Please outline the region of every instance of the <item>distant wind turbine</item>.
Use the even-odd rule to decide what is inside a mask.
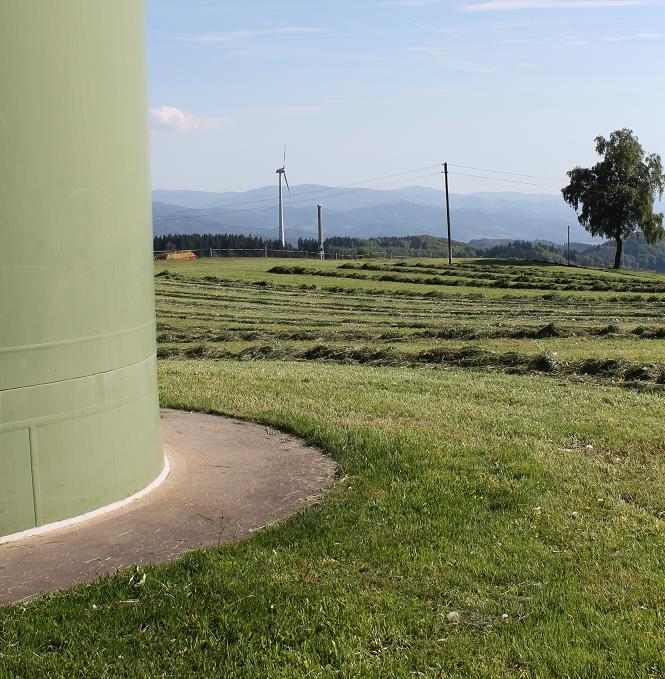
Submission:
[[[286,173],[285,159],[286,157],[286,145],[284,146],[283,164],[282,167],[276,170],[279,177],[279,239],[283,248],[287,242],[285,241],[284,220],[284,215],[282,195],[282,176],[287,187],[290,196],[291,194]]]

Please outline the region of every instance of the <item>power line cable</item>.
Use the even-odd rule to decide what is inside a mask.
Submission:
[[[439,167],[439,163],[412,169],[346,184],[336,187],[328,187],[293,194],[294,199],[304,196],[325,195],[343,188],[360,186],[360,185],[397,177]],[[262,207],[270,207],[277,205],[274,198],[270,198],[258,199],[236,203],[232,203],[222,206],[217,206],[219,210],[227,210],[232,211],[234,207],[250,205],[255,206],[259,209]],[[193,217],[192,212],[199,212],[209,214],[214,214],[209,212],[212,208],[191,208],[180,214],[184,217]],[[178,218],[179,214],[169,213],[169,217]],[[408,181],[412,181],[421,177],[408,178]],[[295,201],[285,201],[285,204],[289,204]],[[268,205],[263,206],[264,203],[268,203]]]
[[[440,173],[436,172],[414,176],[406,176],[428,169],[439,168],[441,164],[430,165],[362,180],[335,187],[326,187],[294,194],[291,200],[285,201],[286,206],[294,206],[309,202],[313,197],[322,198],[332,194],[336,197],[362,191],[361,185],[399,177],[396,181],[383,183],[369,188],[369,190],[378,190],[383,188],[434,176]],[[235,203],[209,208],[193,208],[181,213],[170,212],[162,216],[156,211],[154,215],[162,223],[184,220],[191,220],[200,217],[210,217],[244,213],[276,207],[277,203],[273,197]],[[479,179],[551,189],[561,189],[561,185],[539,183],[454,171],[449,174]],[[452,163],[448,163],[449,166],[511,176],[556,181],[552,178],[539,175],[484,168]],[[613,186],[607,185],[606,189],[600,188],[590,190],[597,193],[607,193]],[[236,206],[249,206],[240,209]]]
[[[541,184],[530,182],[523,182],[523,181],[507,179],[495,177],[490,177],[473,174],[458,172],[449,172],[456,176],[461,176],[470,177],[506,183],[510,183],[517,184],[533,186],[545,188],[554,189],[561,188],[553,185]]]
[[[258,209],[264,209],[277,206],[273,197],[239,202],[211,208],[192,208],[180,213],[171,212],[162,218],[158,213],[154,214],[163,222],[176,221],[182,219],[195,219],[193,212],[199,213],[203,216],[221,216],[225,214],[235,214],[243,212],[252,212]],[[441,164],[435,164],[393,173],[342,185],[337,187],[328,187],[293,194],[293,199],[285,201],[286,206],[305,202],[309,199],[302,200],[303,197],[324,197],[336,192],[336,195],[348,195],[349,191],[339,193],[340,189],[348,187],[355,187],[391,178],[398,177],[429,169],[433,169]],[[525,174],[499,170],[493,170],[458,164],[449,163],[450,166],[530,178],[548,178],[535,175]],[[370,188],[377,189],[407,181],[412,181],[434,175],[422,175],[391,183],[383,184],[377,187]],[[493,178],[456,172],[459,175],[487,179]],[[241,206],[250,206],[245,209],[233,209]],[[537,185],[545,188],[555,188],[547,185]],[[526,185],[536,185],[531,183],[519,182]],[[358,191],[363,189],[354,189]]]
[[[567,179],[562,182],[555,185],[549,185],[537,183],[523,182],[519,182],[515,180],[511,180],[464,173],[459,172],[451,173],[453,174],[496,181],[516,183],[521,183],[526,185],[539,186],[545,188],[553,188],[562,189],[562,183],[568,181]],[[448,163],[449,167],[457,167],[480,170],[480,171],[491,172],[515,176],[519,176],[529,178],[544,179],[548,179],[552,181],[557,181],[556,179],[537,175],[523,174],[499,170],[492,170],[470,166],[461,165],[452,163]],[[601,188],[589,189],[590,192],[597,193],[607,193],[616,186],[612,184],[604,184]]]
[[[249,212],[253,212],[259,209],[264,209],[276,207],[278,203],[274,202],[272,204],[250,208],[246,208],[234,210],[224,208],[220,208],[219,211],[208,208],[204,215],[192,215],[190,212],[179,215],[170,214],[166,217],[160,218],[160,223],[213,216],[223,216],[229,214],[235,214]],[[385,183],[373,188],[377,189],[402,183],[409,182],[438,175],[439,171],[413,177],[409,177],[390,182]],[[335,187],[327,190],[330,192],[335,190],[335,197],[346,195],[357,192],[362,189],[354,188],[344,191]],[[299,200],[295,199],[285,202],[285,207],[287,207],[309,202],[312,198],[302,198]],[[405,174],[403,173],[398,173],[391,175],[387,175],[393,177],[397,174]],[[301,196],[307,195],[310,192],[304,192]],[[439,164],[430,167],[439,167]],[[375,180],[365,180],[368,181],[377,181]]]
[[[557,181],[556,178],[540,175],[536,175],[512,172],[508,171],[491,169],[452,163],[448,163],[448,167],[456,167],[473,170],[494,173],[527,178],[548,180],[553,181]]]

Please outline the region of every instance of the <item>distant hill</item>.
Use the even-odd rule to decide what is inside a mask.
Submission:
[[[485,250],[492,247],[504,245],[512,243],[514,239],[472,239],[468,244],[480,250]],[[570,244],[571,251],[582,252],[594,247],[601,243],[582,243],[573,241]],[[553,246],[560,248],[567,247],[566,243],[539,239],[531,241],[538,245]]]
[[[562,263],[567,262],[567,249],[564,244],[560,244],[534,241],[530,242],[498,240],[472,240],[468,245],[485,256],[493,258],[507,258],[534,259]],[[643,269],[665,273],[665,240],[649,246],[640,235],[625,240],[624,247],[623,266],[635,269]],[[609,268],[614,264],[615,242],[605,242],[595,245],[571,243],[571,263],[582,266]]]
[[[565,257],[566,226],[571,225],[573,261],[590,266],[610,266],[614,246],[592,238],[578,223],[574,211],[556,194],[495,193],[452,194],[451,206],[454,241],[467,242],[478,252],[492,251],[495,256],[516,257],[530,249],[522,243],[528,241],[541,246],[539,256]],[[324,204],[324,237],[342,237],[374,241],[370,247],[376,247],[376,239],[405,236],[445,236],[443,192],[429,187],[414,186],[391,190],[356,188],[333,188],[321,185],[301,185],[292,188],[292,196],[285,198],[286,235],[291,243],[316,237],[316,203]],[[277,237],[276,187],[267,186],[244,192],[209,192],[157,190],[153,192],[153,228],[155,236],[205,234],[251,235],[269,242]],[[665,271],[665,243],[649,246],[637,237],[626,241],[624,252],[625,266]],[[657,203],[657,209],[663,210],[665,204]]]
[[[665,240],[652,245],[647,244],[641,235],[624,240],[623,262],[624,266],[632,268],[643,269],[660,272],[665,272]],[[615,246],[614,242],[607,242],[588,249],[578,256],[579,263],[587,266],[606,267],[611,266],[614,260]]]
[[[292,197],[285,196],[285,216],[287,236],[292,240],[314,237],[316,230],[316,203],[324,204],[325,236],[345,236],[361,238],[407,235],[444,236],[443,192],[432,188],[415,186],[391,190],[333,188],[320,185],[301,185],[292,188]],[[571,237],[582,243],[592,243],[589,234],[578,225],[574,212],[557,195],[506,193],[453,194],[450,199],[454,238],[460,242],[473,239],[542,240],[561,243],[565,238],[566,225],[571,224]],[[157,190],[153,192],[154,235],[174,233],[222,233],[251,234],[267,238],[275,238],[277,227],[276,187],[268,186],[244,192],[212,193],[208,192]]]

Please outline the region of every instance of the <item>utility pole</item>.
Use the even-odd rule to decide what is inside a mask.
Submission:
[[[570,266],[570,225],[568,225],[567,230],[567,258],[568,266]]]
[[[325,255],[323,241],[323,234],[322,211],[322,205],[318,203],[317,207],[318,227],[319,253],[319,259],[324,261]]]
[[[452,265],[452,251],[451,226],[449,200],[448,171],[447,162],[444,162],[445,191],[446,205],[447,230],[448,244],[448,261],[449,265]]]

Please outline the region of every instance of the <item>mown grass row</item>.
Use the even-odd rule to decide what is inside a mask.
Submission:
[[[318,276],[367,280],[373,280],[436,286],[486,288],[518,290],[587,291],[606,292],[665,293],[665,283],[639,279],[620,280],[600,279],[587,281],[564,276],[550,277],[521,274],[512,277],[502,272],[489,275],[483,272],[468,268],[432,271],[432,275],[427,276],[425,271],[414,273],[404,273],[406,267],[366,264],[361,265],[343,264],[332,270],[309,267],[277,265],[268,270],[271,274]]]
[[[525,287],[500,294],[495,293],[502,289],[482,284],[479,291],[468,285],[441,283],[453,289],[449,290],[427,290],[428,285],[422,282],[396,281],[361,275],[342,276],[335,270],[328,267],[319,269],[293,266],[294,272],[289,272],[287,266],[279,265],[260,272],[269,277],[251,280],[213,275],[188,276],[181,272],[163,268],[156,275],[157,279],[188,284],[229,287],[233,288],[250,286],[261,289],[280,291],[311,291],[327,294],[331,293],[350,296],[385,297],[396,300],[402,299],[417,300],[441,300],[464,299],[481,301],[488,304],[497,303],[533,303],[541,300],[557,304],[564,303],[632,306],[639,305],[651,305],[665,308],[665,298],[661,294],[626,293],[614,295],[604,293],[600,296],[591,296],[587,290],[576,290],[544,292]],[[314,281],[321,277],[337,278],[346,285],[317,285]],[[279,278],[287,278],[294,282],[280,284]],[[379,282],[379,287],[370,287],[365,284]],[[271,269],[278,270],[271,273]]]
[[[375,340],[383,342],[408,341],[419,339],[469,340],[508,338],[513,339],[577,338],[582,337],[613,338],[665,339],[665,326],[642,326],[623,328],[615,324],[600,326],[565,326],[552,322],[542,326],[492,327],[477,327],[465,325],[454,325],[430,327],[423,329],[404,328],[385,332],[382,326],[369,329],[346,330],[331,322],[327,329],[310,327],[301,329],[272,329],[268,327],[247,329],[244,325],[219,329],[211,326],[190,328],[181,331],[162,323],[157,338],[160,343],[192,342],[197,341],[212,342],[272,340],[323,340],[364,341]]]
[[[500,297],[486,296],[479,292],[455,294],[437,290],[425,293],[419,291],[328,286],[302,285],[280,285],[272,281],[247,282],[216,277],[192,278],[174,276],[157,280],[158,299],[181,299],[192,305],[206,306],[221,302],[248,303],[263,307],[288,305],[294,313],[300,314],[304,309],[313,310],[320,315],[322,310],[333,308],[339,313],[348,310],[364,311],[369,313],[391,309],[402,314],[424,313],[431,317],[455,316],[460,322],[482,316],[488,323],[495,317],[508,314],[516,320],[542,313],[554,319],[568,317],[585,317],[593,321],[604,316],[626,319],[640,318],[658,322],[665,319],[665,295],[579,296],[550,293],[539,296],[522,296],[513,292]]]
[[[405,272],[446,276],[474,275],[482,274],[483,278],[489,278],[493,280],[512,280],[524,283],[540,283],[549,282],[561,285],[572,283],[579,284],[584,290],[598,284],[602,290],[607,285],[618,285],[616,289],[628,292],[637,287],[652,287],[654,292],[662,291],[663,283],[662,279],[648,272],[638,272],[622,270],[609,272],[572,267],[554,266],[512,266],[507,263],[501,264],[495,260],[486,265],[477,263],[458,263],[454,265],[419,262],[368,262],[362,263],[350,262],[339,265],[339,269],[355,269],[359,270]]]
[[[646,364],[622,359],[610,358],[606,359],[590,358],[574,361],[561,359],[556,353],[522,354],[514,351],[499,353],[476,347],[451,349],[438,347],[415,352],[400,351],[391,347],[364,346],[350,347],[316,344],[307,348],[261,343],[234,350],[208,344],[195,344],[184,346],[171,345],[158,347],[158,357],[162,359],[236,360],[309,361],[400,367],[446,366],[460,368],[490,368],[509,373],[521,374],[533,372],[550,374],[558,377],[569,376],[601,379],[626,383],[665,385],[665,363]]]
[[[282,275],[266,272],[272,278],[248,281],[224,279],[210,273],[194,278],[163,271],[157,280],[160,358],[224,360],[295,360],[378,365],[477,368],[516,372],[538,372],[562,377],[656,385],[662,384],[665,361],[665,297],[623,293],[616,300],[607,296],[575,298],[554,293],[540,299],[515,293],[500,298],[479,293],[424,295],[405,288],[398,294],[391,289],[335,288],[277,283]],[[322,273],[336,273],[329,268]]]

